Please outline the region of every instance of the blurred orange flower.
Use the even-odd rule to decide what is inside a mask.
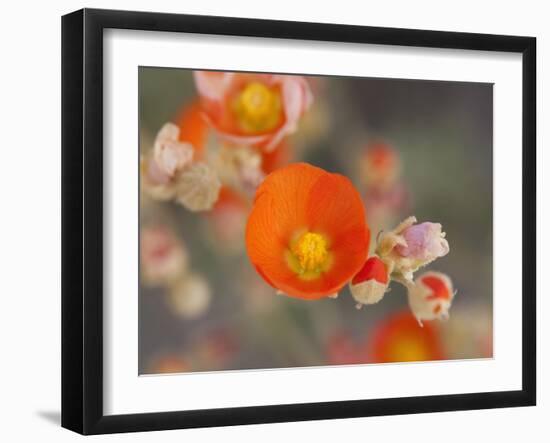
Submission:
[[[443,347],[437,328],[428,322],[421,326],[409,311],[394,313],[379,323],[371,333],[367,343],[367,351],[370,362],[375,363],[421,361],[440,360],[445,358]]]
[[[246,229],[246,244],[249,257],[258,272],[270,285],[288,295],[304,299],[316,299],[335,294],[358,272],[365,262],[369,247],[370,233],[360,195],[349,180],[342,175],[331,173],[305,163],[295,163],[271,173],[258,188]]]
[[[208,125],[202,114],[202,110],[200,102],[196,100],[189,105],[183,108],[180,113],[176,118],[176,125],[180,128],[179,139],[180,141],[190,143],[195,149],[195,158],[200,158],[206,142],[208,133]]]
[[[149,371],[154,374],[165,374],[186,372],[190,370],[191,368],[187,361],[181,357],[177,355],[173,354],[169,354],[155,360],[150,366]]]
[[[393,184],[399,176],[401,171],[401,164],[398,152],[388,143],[381,141],[375,141],[366,146],[365,152],[360,164],[362,172],[361,174],[367,185],[384,187]]]
[[[207,120],[225,140],[238,145],[259,146],[271,151],[288,135],[296,131],[298,121],[312,103],[312,94],[307,80],[302,76],[196,71],[194,73],[196,86],[201,99],[202,109]]]

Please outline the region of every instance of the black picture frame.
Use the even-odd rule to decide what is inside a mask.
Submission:
[[[526,37],[310,23],[157,13],[83,9],[64,16],[62,20],[62,426],[83,434],[94,434],[309,420],[524,406],[536,405],[536,101],[536,38]],[[523,171],[522,344],[522,390],[511,391],[311,403],[120,415],[104,415],[103,408],[103,89],[103,31],[109,28],[308,40],[509,52],[522,54],[523,74],[522,137]]]

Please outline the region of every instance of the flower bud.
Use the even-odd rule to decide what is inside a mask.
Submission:
[[[142,277],[145,283],[153,285],[161,285],[170,283],[186,272],[188,265],[188,256],[183,244],[179,241],[174,232],[164,225],[158,226],[146,227],[142,228],[141,235],[140,255],[141,261]]]
[[[448,319],[449,315],[449,311],[454,297],[453,285],[449,277],[443,273],[430,271],[423,274],[415,280],[415,283],[410,285],[408,293],[409,304],[412,312],[421,325],[423,320],[431,320],[435,319],[444,320]]]
[[[254,192],[259,184],[260,184],[266,176],[262,170],[262,154],[256,149],[245,146],[224,146],[219,150],[219,154],[216,162],[214,166],[222,182],[236,189],[247,192]]]
[[[401,166],[399,154],[390,144],[382,141],[373,141],[367,146],[364,154],[360,161],[361,177],[367,186],[386,189],[396,183],[401,171]]]
[[[160,130],[155,139],[153,151],[153,158],[157,168],[167,177],[173,178],[176,173],[192,162],[194,149],[189,143],[185,143],[179,142],[179,135],[180,131],[179,127],[171,123],[166,123]]]
[[[170,289],[168,301],[174,313],[184,318],[192,319],[197,318],[204,314],[207,310],[210,304],[211,298],[211,290],[209,284],[200,274],[194,273],[190,273],[185,275],[175,284]]]
[[[194,212],[207,210],[211,210],[218,199],[221,187],[221,183],[214,169],[207,164],[201,162],[197,162],[192,164],[179,174],[178,178],[176,194],[176,200],[189,210]]]
[[[358,309],[365,304],[374,304],[379,302],[383,297],[388,287],[389,281],[389,273],[386,265],[378,256],[371,256],[365,263],[361,270],[355,276],[352,280],[349,286],[353,297],[357,302]]]
[[[408,218],[392,231],[382,233],[376,251],[384,260],[393,264],[393,271],[400,273],[407,279],[412,280],[412,274],[420,268],[430,263],[436,259],[445,256],[449,251],[449,245],[442,230],[441,224],[437,223],[426,222],[419,224],[415,224],[417,219],[413,216]]]
[[[165,174],[160,170],[151,154],[140,159],[141,188],[144,193],[154,200],[162,201],[166,201],[173,198],[176,190],[173,181]]]

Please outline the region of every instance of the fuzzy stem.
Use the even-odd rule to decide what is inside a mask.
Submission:
[[[407,290],[409,290],[414,286],[414,282],[408,279],[407,279],[400,274],[395,275],[395,274],[391,276],[391,279],[399,283],[404,286]]]

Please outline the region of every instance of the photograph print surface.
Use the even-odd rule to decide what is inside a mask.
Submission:
[[[155,374],[491,358],[493,338],[492,252],[493,226],[493,85],[481,83],[212,71],[151,67],[139,67],[140,236],[139,347],[139,374]]]

